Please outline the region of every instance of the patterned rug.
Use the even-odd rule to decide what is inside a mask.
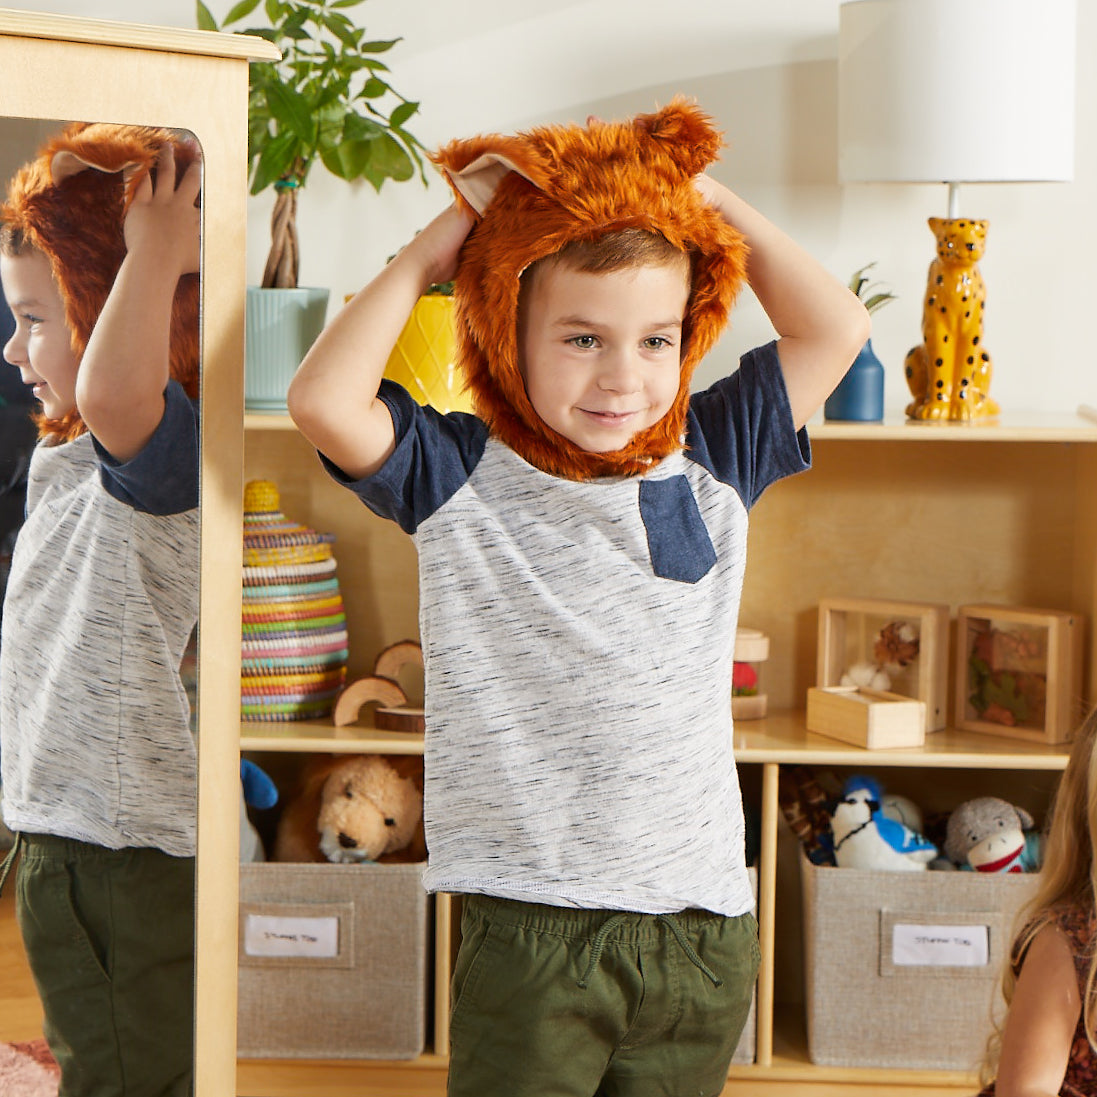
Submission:
[[[5,1097],[57,1097],[59,1076],[59,1069],[48,1049],[44,1039],[29,1042],[15,1043],[0,1043],[0,1093]]]

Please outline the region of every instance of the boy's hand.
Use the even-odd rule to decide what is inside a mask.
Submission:
[[[474,223],[474,218],[466,211],[455,204],[451,204],[431,221],[403,248],[393,262],[401,264],[416,264],[426,282],[424,289],[431,284],[449,282],[456,274],[459,253]]]
[[[202,167],[200,159],[196,159],[188,168],[176,186],[175,148],[169,142],[161,148],[155,171],[155,183],[150,172],[146,173],[137,188],[124,222],[124,233],[128,254],[142,253],[155,257],[165,270],[176,272],[177,277],[199,271],[200,262],[201,209],[195,204],[201,189]]]

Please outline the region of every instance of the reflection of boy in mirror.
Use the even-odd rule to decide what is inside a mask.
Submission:
[[[18,835],[4,874],[21,852],[16,879],[16,911],[45,1015],[45,1036],[62,1069],[60,1094],[186,1095],[192,1088],[193,966],[196,751],[178,667],[197,618],[198,510],[197,384],[201,166],[194,145],[163,129],[76,124],[54,139],[13,180],[0,215],[0,280],[17,327],[2,351],[39,403],[39,433],[29,470],[26,520],[17,540],[6,597],[0,658],[0,760],[4,821]]]

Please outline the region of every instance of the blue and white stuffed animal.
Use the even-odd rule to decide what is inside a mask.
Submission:
[[[843,786],[842,798],[835,806],[831,820],[836,864],[840,867],[890,871],[924,871],[937,854],[936,847],[911,828],[883,813],[881,785],[873,778],[865,775],[850,776]]]

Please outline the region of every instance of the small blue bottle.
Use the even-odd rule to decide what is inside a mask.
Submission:
[[[878,422],[884,418],[884,367],[874,352],[870,338],[866,342],[844,377],[824,404],[824,418],[830,420]]]

